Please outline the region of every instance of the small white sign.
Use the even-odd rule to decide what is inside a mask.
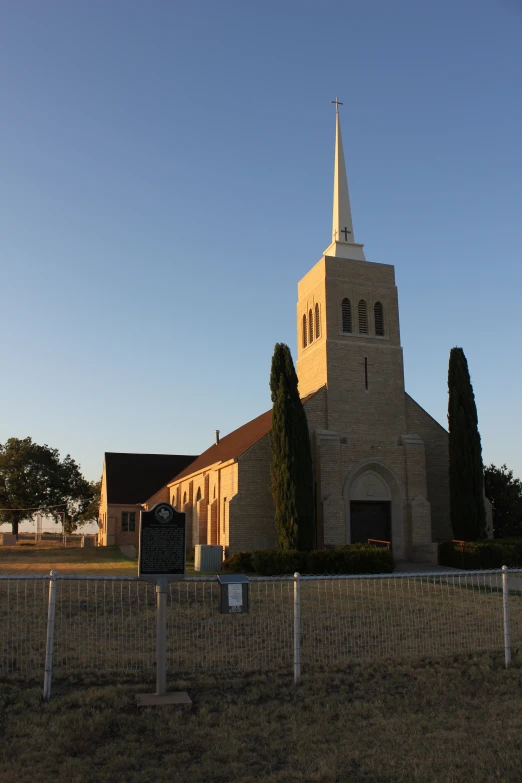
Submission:
[[[228,602],[230,607],[241,607],[243,604],[243,597],[242,584],[228,584]]]

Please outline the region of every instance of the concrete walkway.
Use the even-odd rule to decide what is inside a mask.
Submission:
[[[458,569],[423,562],[397,561],[394,573],[414,573],[437,572],[451,572]]]
[[[459,569],[426,563],[419,563],[402,561],[396,563],[395,574],[432,573],[443,572],[454,573],[460,571]],[[476,575],[475,584],[485,585],[498,590],[502,590],[502,575],[498,573]],[[522,573],[512,574],[508,574],[508,590],[522,593]],[[474,573],[477,573],[473,570],[467,570],[464,572],[472,578]]]

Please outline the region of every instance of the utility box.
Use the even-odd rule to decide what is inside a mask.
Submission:
[[[81,541],[81,547],[90,547],[95,545],[95,540],[93,537],[87,536],[82,536]]]
[[[230,614],[248,613],[248,592],[249,580],[245,575],[239,574],[232,574],[230,575],[219,575],[218,580],[221,586],[221,613]]]
[[[0,533],[0,546],[15,546],[17,543],[17,536],[13,534],[4,533]]]
[[[195,571],[211,573],[218,573],[221,571],[221,567],[223,556],[223,550],[222,546],[212,545],[195,545],[195,560],[194,567]]]

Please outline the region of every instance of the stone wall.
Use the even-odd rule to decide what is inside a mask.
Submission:
[[[449,487],[449,467],[448,432],[406,393],[405,397],[408,432],[413,432],[418,434],[424,442],[426,466],[427,497],[431,506],[432,540],[445,539],[452,539],[450,516]]]

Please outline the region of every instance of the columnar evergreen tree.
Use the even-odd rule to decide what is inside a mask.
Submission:
[[[448,413],[449,439],[449,466],[451,522],[454,538],[464,540],[474,540],[484,536],[486,524],[484,502],[484,486],[480,436],[478,430],[477,411],[466,358],[462,348],[451,348],[448,375],[449,398]]]
[[[271,489],[275,507],[275,521],[279,546],[283,550],[292,549],[311,550],[314,544],[314,505],[312,464],[309,434],[306,416],[298,391],[298,380],[288,345],[279,343],[275,345],[271,368],[270,385],[273,407],[270,440],[272,453],[271,474]]]

